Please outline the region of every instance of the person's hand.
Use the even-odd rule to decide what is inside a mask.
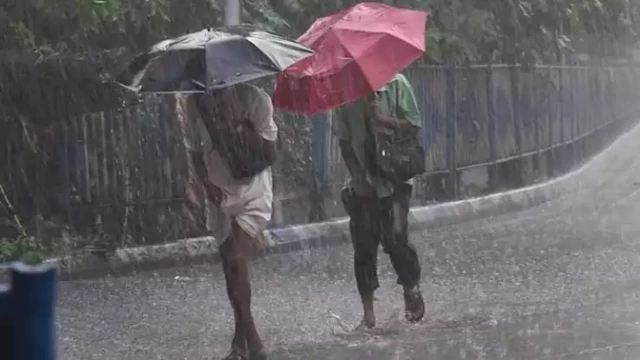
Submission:
[[[366,115],[375,123],[376,123],[381,119],[383,118],[383,114],[380,105],[380,101],[376,99],[371,100],[366,106]]]
[[[241,121],[237,121],[232,122],[235,126],[234,130],[237,134],[241,134],[245,132],[246,131],[254,131],[253,125],[249,119],[245,119]]]
[[[387,134],[393,134],[393,124],[389,122],[389,121],[381,109],[380,100],[374,100],[367,105],[366,112],[371,122],[372,127],[372,131],[376,134],[380,133]]]
[[[203,185],[204,185],[205,190],[207,197],[208,200],[215,205],[219,205],[223,200],[224,198],[224,194],[220,188],[215,185],[210,181],[205,181]]]
[[[370,197],[375,194],[375,190],[371,184],[367,181],[364,175],[358,175],[353,177],[352,186],[354,191],[358,197]]]

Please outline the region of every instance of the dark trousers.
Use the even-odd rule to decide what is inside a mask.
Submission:
[[[379,244],[382,244],[383,249],[390,257],[393,266],[398,277],[398,283],[404,286],[411,287],[419,284],[421,271],[415,248],[408,242],[408,216],[412,191],[412,186],[407,184],[401,184],[396,186],[395,192],[392,196],[384,198],[370,197],[358,197],[352,189],[345,189],[342,193],[342,200],[350,219],[350,229],[354,253],[354,265],[357,284],[360,293],[375,291],[379,286],[377,271],[377,256]]]

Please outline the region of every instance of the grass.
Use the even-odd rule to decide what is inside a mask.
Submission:
[[[12,237],[6,237],[0,238],[0,263],[19,261],[29,264],[38,264],[52,258],[65,256],[71,252],[76,239],[64,238],[53,239],[49,241],[40,241],[34,237],[28,234],[9,199],[2,184],[0,184],[0,207],[4,208],[9,215],[8,224],[15,228],[16,235]]]
[[[0,263],[6,262],[21,261],[30,264],[39,264],[51,258],[63,255],[65,252],[62,246],[57,242],[53,242],[50,244],[45,244],[36,240],[34,237],[26,236],[19,236],[16,238],[0,238]]]

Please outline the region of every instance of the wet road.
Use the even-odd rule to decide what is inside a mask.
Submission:
[[[315,251],[273,256],[256,260],[253,265],[255,320],[274,359],[640,359],[640,156],[640,130],[636,130],[602,158],[582,179],[575,194],[525,211],[420,233],[412,236],[424,266],[422,286],[427,304],[426,321],[417,325],[407,325],[402,318],[402,296],[387,258],[381,255],[381,285],[376,306],[380,328],[370,333],[357,333],[349,330],[358,322],[361,312],[352,274],[351,249],[346,245]],[[142,273],[124,277],[62,283],[60,288],[59,329],[60,360],[114,359],[217,359],[227,351],[232,325],[221,269],[216,264]]]

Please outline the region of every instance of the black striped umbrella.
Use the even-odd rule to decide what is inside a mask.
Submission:
[[[117,82],[129,89],[137,92],[154,93],[203,92],[209,89],[224,87],[253,80],[278,73],[294,63],[313,54],[312,50],[295,42],[264,31],[257,30],[247,26],[237,26],[214,29],[208,29],[160,42],[133,60],[126,70],[117,77]]]

